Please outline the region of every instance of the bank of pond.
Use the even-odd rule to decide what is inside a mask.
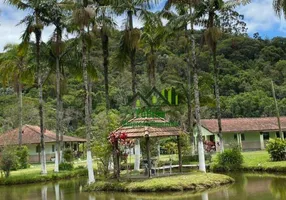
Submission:
[[[286,176],[272,174],[250,173],[233,173],[227,175],[234,179],[235,183],[217,187],[214,189],[209,189],[198,192],[191,191],[165,192],[152,192],[148,193],[136,192],[85,192],[83,189],[87,182],[87,177],[78,177],[67,180],[45,183],[30,184],[24,185],[0,186],[0,199],[19,200],[17,199],[25,200],[36,199],[42,200],[53,199],[58,200],[62,199],[75,200],[81,199],[82,200],[93,200],[97,199],[112,200],[119,200],[123,199],[134,200],[145,200],[154,199],[167,200],[171,199],[184,200],[230,200],[278,200],[285,199],[286,195]]]

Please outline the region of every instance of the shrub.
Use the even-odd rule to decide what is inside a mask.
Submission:
[[[266,146],[266,149],[270,155],[271,160],[274,161],[281,161],[286,159],[285,154],[286,145],[286,141],[283,140],[279,138],[275,138],[277,139],[270,139]]]
[[[243,157],[242,155],[239,147],[234,147],[231,149],[226,149],[223,153],[219,153],[217,157],[217,163],[213,166],[213,170],[216,171],[235,171],[241,169],[241,168],[243,161]]]
[[[63,153],[63,157],[66,163],[67,162],[72,162],[74,157],[73,153],[71,149],[65,149]]]
[[[26,146],[20,146],[22,147],[18,147],[16,153],[16,154],[18,158],[19,164],[19,168],[21,169],[25,169],[29,167],[28,156],[29,156],[28,149]]]
[[[60,163],[59,166],[59,170],[65,170],[69,171],[73,170],[74,166],[73,167],[73,163],[69,162],[62,162],[64,163]]]
[[[17,169],[18,161],[18,157],[17,159],[15,148],[11,147],[4,147],[3,152],[2,150],[2,155],[0,163],[0,167],[4,172],[6,178],[8,178],[12,169]]]

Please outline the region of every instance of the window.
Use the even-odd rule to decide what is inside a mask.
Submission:
[[[269,132],[265,132],[261,134],[263,134],[263,139],[265,140],[269,140]]]
[[[55,145],[52,145],[52,152],[55,152]]]
[[[237,140],[237,134],[234,134],[234,140]]]
[[[36,153],[40,153],[40,145],[37,145],[36,148]]]
[[[245,141],[245,134],[243,134],[245,133],[241,134],[241,141]]]
[[[280,138],[280,132],[276,132],[276,137],[279,138]]]

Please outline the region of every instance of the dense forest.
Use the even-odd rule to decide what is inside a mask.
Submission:
[[[220,71],[219,85],[221,90],[222,118],[275,116],[275,107],[271,87],[271,80],[274,81],[276,93],[281,115],[286,115],[286,57],[285,38],[278,37],[271,39],[252,38],[245,35],[232,35],[226,34],[220,40],[218,46],[218,59]],[[186,95],[184,91],[187,81],[186,72],[187,64],[185,60],[184,48],[185,44],[184,32],[179,32],[175,35],[166,39],[156,54],[157,58],[156,65],[156,87],[160,90],[174,86],[179,94],[179,105],[173,115],[180,116],[179,121],[184,122],[186,118],[185,108],[186,104]],[[64,113],[63,121],[66,134],[78,135],[84,137],[81,129],[84,123],[84,87],[82,81],[80,68],[76,65],[79,60],[76,56],[70,55],[65,61],[63,68],[62,82],[63,94],[62,94]],[[131,81],[131,74],[128,68],[119,68],[112,60],[119,45],[117,41],[120,40],[121,32],[114,30],[110,43],[110,53],[111,61],[109,72],[109,95],[111,110],[123,120],[129,112],[128,99],[132,96]],[[215,118],[215,104],[213,80],[212,76],[211,55],[206,47],[202,47],[198,57],[201,98],[202,104],[202,118]],[[18,127],[18,100],[13,76],[9,75],[11,79],[8,85],[1,82],[0,95],[1,106],[0,111],[1,132]],[[105,110],[104,76],[103,71],[101,45],[97,45],[92,51],[95,77],[93,81],[93,111],[94,127],[103,118],[99,115],[104,115]],[[39,120],[38,113],[38,98],[37,87],[33,78],[33,74],[28,74],[29,78],[23,86],[23,124],[37,124]],[[51,64],[44,84],[45,118],[45,125],[47,129],[55,130],[56,124],[56,105],[55,70]],[[151,89],[148,84],[146,50],[142,44],[138,50],[136,58],[136,79],[138,91],[145,94]],[[198,47],[200,44],[200,32],[198,32]]]

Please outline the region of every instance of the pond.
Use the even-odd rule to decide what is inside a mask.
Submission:
[[[82,187],[86,182],[86,178],[75,179],[67,181],[62,181],[55,183],[50,183],[10,186],[0,186],[0,199],[7,200],[46,200],[50,199],[61,200],[102,200],[100,199],[109,200],[118,200],[127,199],[131,200],[164,199],[172,200],[170,199],[186,200],[184,199],[193,200],[277,200],[286,200],[286,176],[281,176],[265,174],[262,175],[258,174],[230,174],[236,181],[236,183],[229,186],[226,186],[212,190],[203,193],[181,192],[150,193],[114,193],[110,192],[90,193],[82,192]]]

